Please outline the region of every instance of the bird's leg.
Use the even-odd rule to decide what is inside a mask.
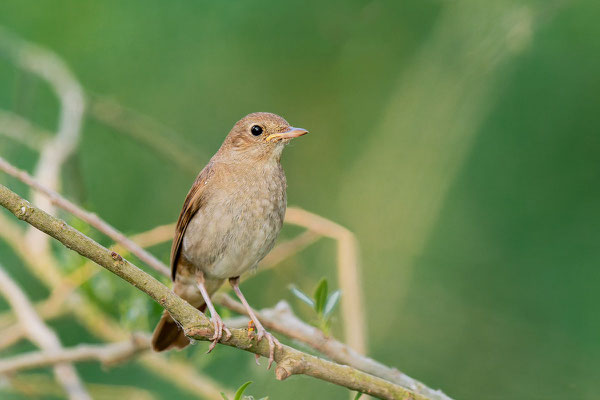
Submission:
[[[197,285],[206,304],[210,312],[211,317],[210,320],[213,325],[214,329],[214,335],[210,338],[212,342],[208,349],[207,353],[211,352],[222,337],[224,330],[226,335],[225,340],[229,340],[231,336],[231,332],[224,324],[221,318],[215,309],[214,306],[206,289],[205,284],[204,276],[201,271],[197,276]]]
[[[261,341],[263,337],[266,337],[269,343],[269,358],[268,369],[270,369],[272,364],[274,360],[274,350],[276,345],[278,349],[281,349],[282,345],[273,335],[266,331],[256,316],[253,310],[248,303],[241,291],[239,287],[239,276],[234,278],[230,278],[229,281],[237,296],[240,300],[245,308],[249,316],[253,322],[256,328],[257,333],[256,336],[257,342]],[[257,365],[259,356],[256,354]]]

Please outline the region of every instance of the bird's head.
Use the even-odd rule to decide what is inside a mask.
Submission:
[[[225,140],[219,152],[235,158],[242,157],[245,159],[264,159],[279,158],[284,147],[294,138],[307,134],[307,130],[300,128],[291,127],[285,119],[275,114],[263,112],[258,112],[247,115],[236,123]]]

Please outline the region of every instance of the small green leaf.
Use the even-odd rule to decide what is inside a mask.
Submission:
[[[220,392],[221,395],[224,400],[229,400],[227,396],[226,396],[224,392]]]
[[[314,303],[312,299],[310,299],[308,295],[307,295],[303,292],[295,287],[296,286],[291,286],[290,289],[295,296],[302,301],[309,305],[310,307],[314,307]]]
[[[354,400],[356,400],[360,399],[360,397],[364,394],[360,392],[357,392],[356,397],[355,395]]]
[[[341,292],[342,291],[338,290],[334,292],[329,296],[324,309],[323,313],[324,317],[328,317],[332,312],[337,304],[340,298]]]
[[[248,381],[238,388],[238,389],[235,394],[234,400],[240,400],[245,390],[252,382],[253,381]]]
[[[316,288],[313,296],[315,300],[315,305],[314,307],[317,313],[322,314],[327,299],[328,289],[328,284],[326,278],[323,278],[319,283]]]

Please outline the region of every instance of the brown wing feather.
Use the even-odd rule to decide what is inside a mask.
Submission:
[[[187,195],[177,222],[174,239],[172,244],[171,253],[171,263],[172,279],[175,280],[177,269],[178,260],[180,255],[183,238],[189,223],[193,217],[206,201],[207,187],[206,183],[213,174],[212,163],[209,163],[199,174]]]

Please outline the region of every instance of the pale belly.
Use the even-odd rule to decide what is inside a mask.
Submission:
[[[275,187],[275,195],[265,196],[261,195],[264,191],[261,187],[250,186],[216,200],[208,202],[191,220],[184,234],[182,252],[185,257],[209,279],[226,279],[239,276],[251,269],[272,249],[282,225],[286,207],[285,182],[279,187]],[[272,190],[267,193],[274,194]]]

